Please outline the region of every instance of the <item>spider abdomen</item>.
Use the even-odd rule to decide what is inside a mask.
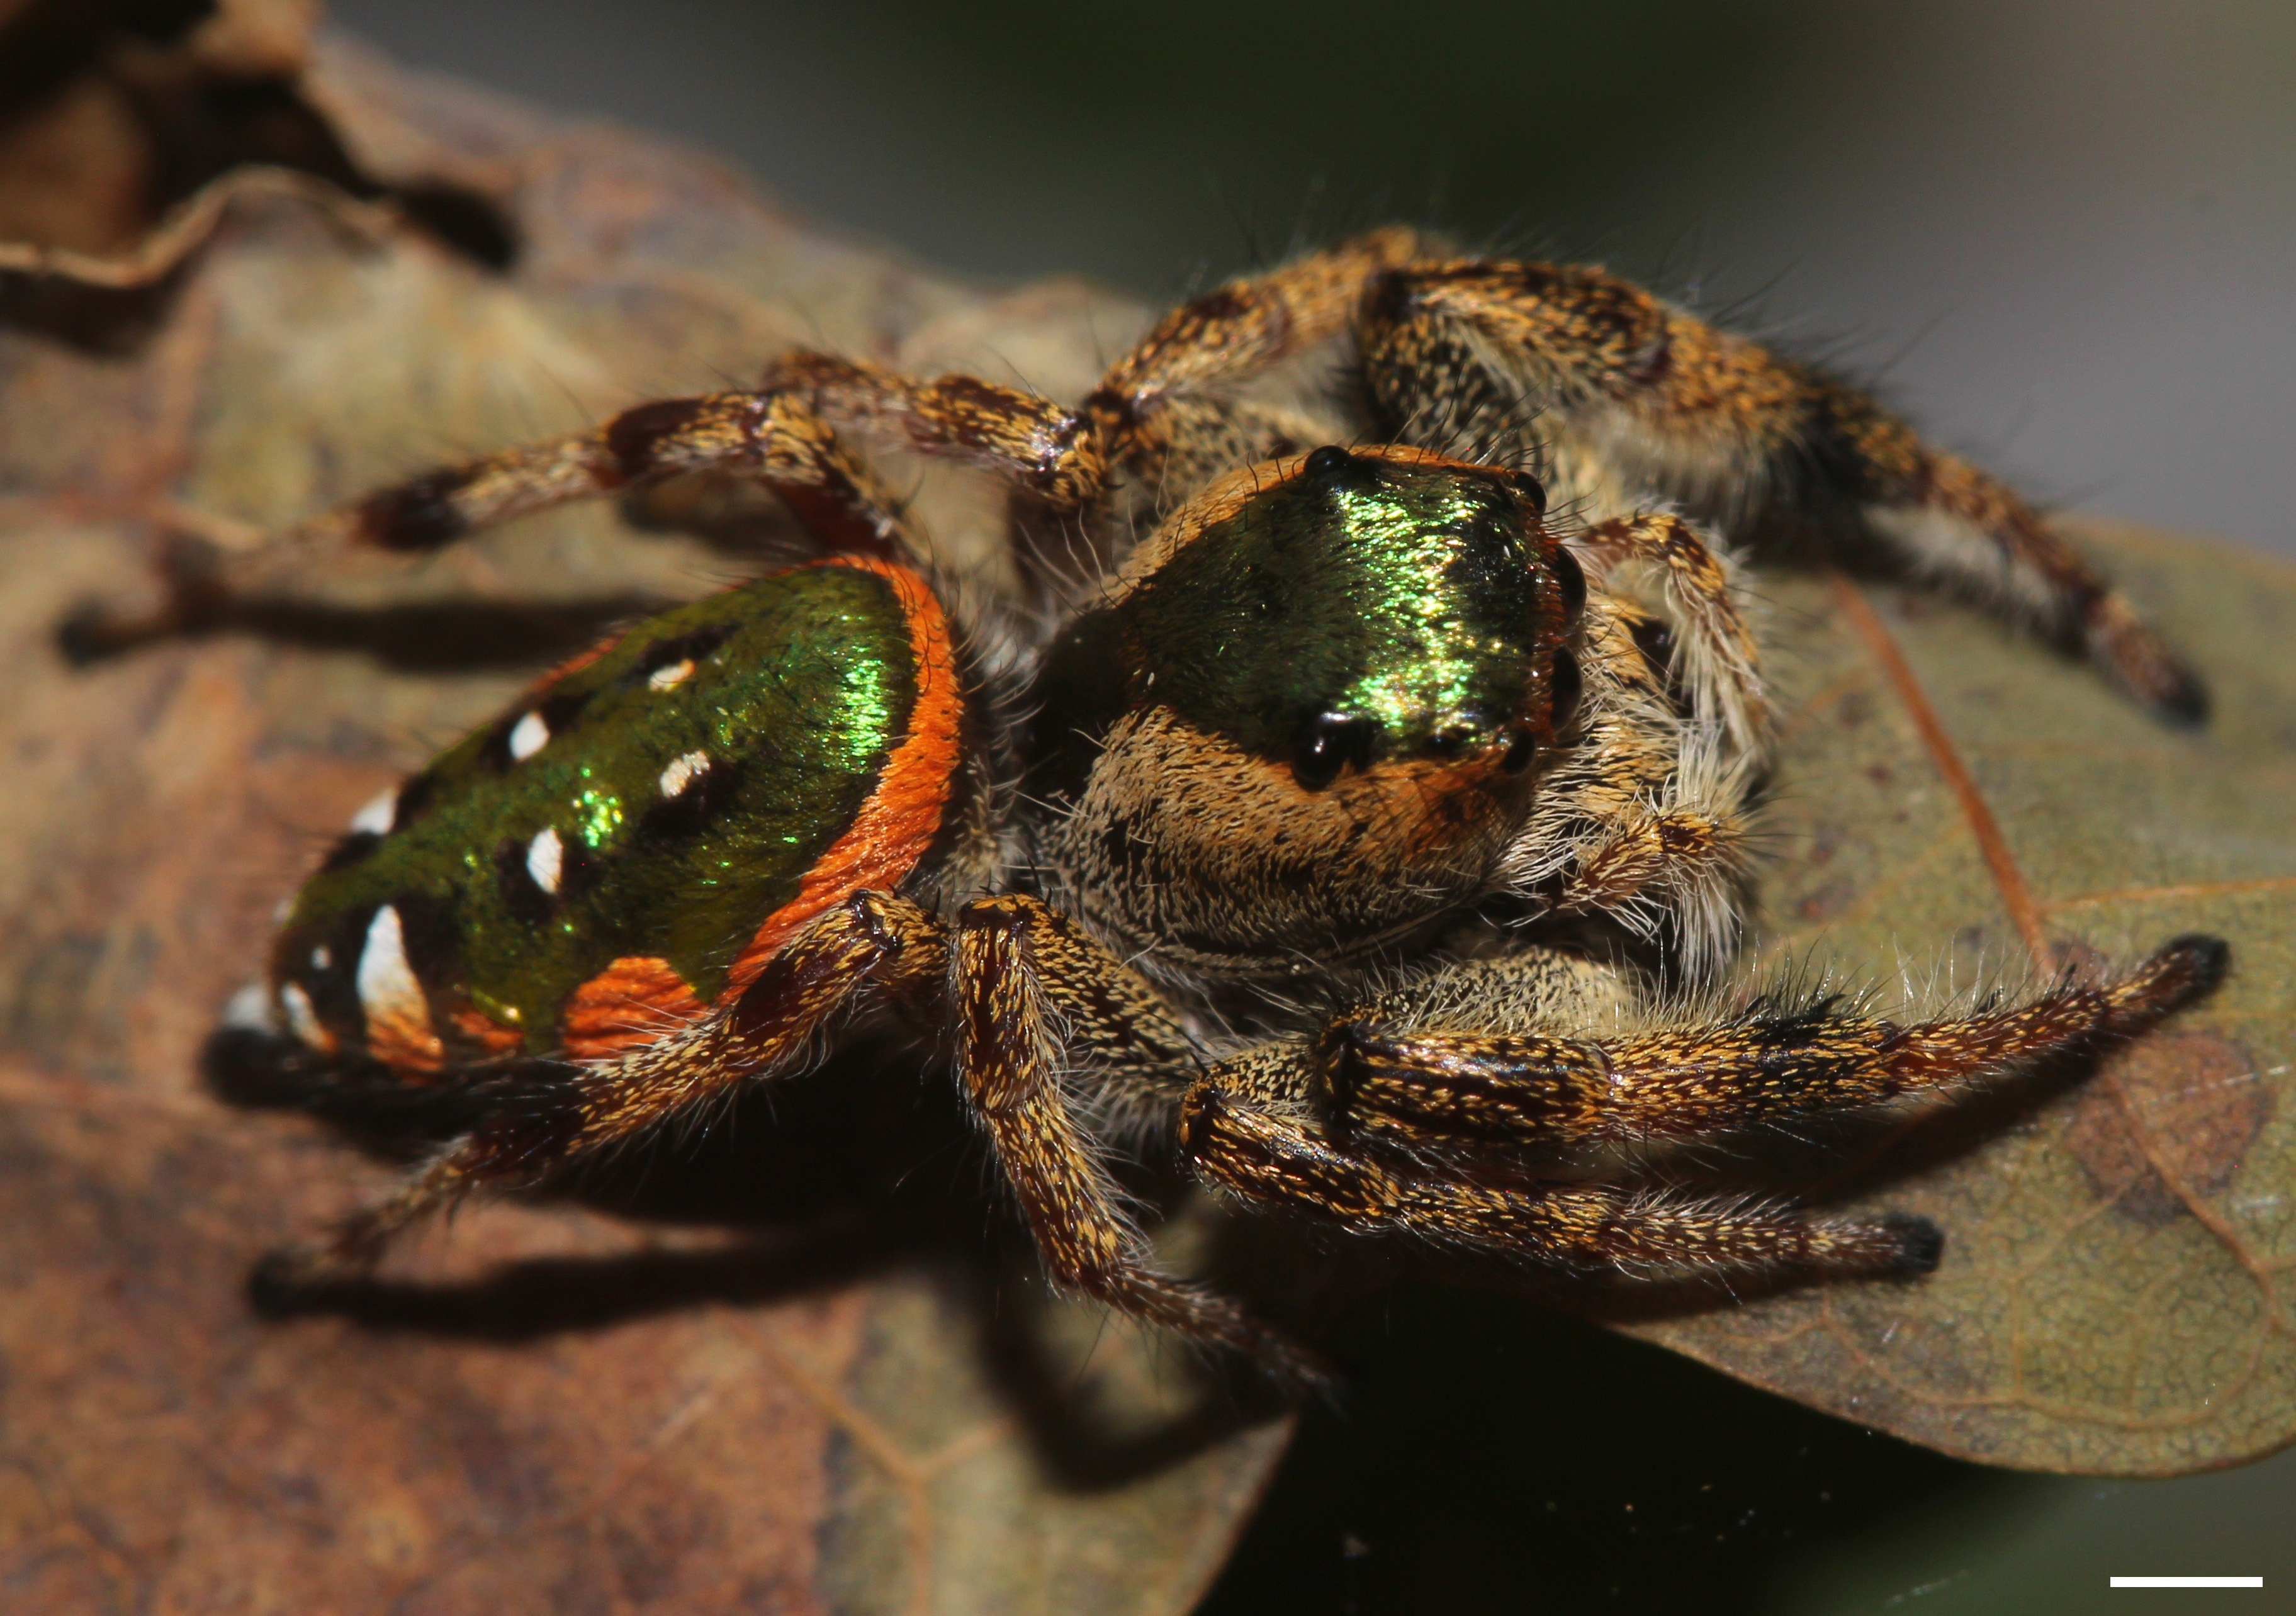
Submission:
[[[922,578],[879,561],[842,559],[783,572],[639,623],[550,677],[500,718],[364,811],[297,898],[274,948],[273,978],[284,1019],[307,1043],[366,1053],[412,1076],[488,1054],[561,1053],[597,1059],[674,1029],[742,988],[804,922],[857,890],[895,888],[936,843],[961,756],[963,717],[946,616]]]

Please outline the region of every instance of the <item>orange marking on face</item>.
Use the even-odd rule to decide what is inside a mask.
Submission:
[[[718,1004],[730,1004],[749,988],[769,961],[804,924],[857,891],[891,890],[911,872],[940,830],[961,754],[964,710],[950,624],[928,584],[910,569],[869,557],[841,557],[829,563],[875,573],[891,582],[907,616],[918,685],[906,738],[892,753],[874,789],[850,825],[806,873],[796,896],[767,917],[733,965]]]
[[[697,1019],[709,1008],[667,961],[654,956],[626,956],[614,960],[603,972],[581,984],[570,997],[562,1016],[563,1042],[569,1056],[578,1061],[610,1060],[629,1047],[656,1041],[667,1031]]]

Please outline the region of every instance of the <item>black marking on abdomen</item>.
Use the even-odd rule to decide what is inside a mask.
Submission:
[[[401,786],[394,801],[392,824],[393,832],[403,831],[429,807],[436,792],[438,783],[435,776],[427,770],[409,777]]]
[[[525,924],[540,924],[548,921],[558,910],[563,888],[562,874],[559,894],[545,890],[535,879],[529,868],[532,838],[510,838],[499,842],[494,859],[498,890],[512,918]]]
[[[660,797],[642,815],[636,830],[638,837],[651,841],[685,840],[701,833],[734,804],[740,786],[741,765],[730,759],[714,758],[675,795]]]
[[[360,831],[348,833],[335,842],[318,866],[318,874],[327,874],[347,868],[364,860],[381,844],[383,837],[373,832]]]
[[[737,624],[709,624],[682,635],[663,637],[648,644],[632,667],[622,677],[622,683],[627,687],[647,683],[660,670],[685,660],[701,664],[736,633]]]
[[[497,844],[494,862],[498,890],[512,916],[523,923],[540,924],[554,917],[568,901],[594,889],[602,872],[601,862],[579,835],[557,835],[557,853],[554,887],[545,887],[535,873],[535,849],[538,836],[506,839]]]
[[[502,772],[524,760],[513,751],[512,737],[529,720],[539,721],[546,732],[543,746],[570,732],[594,695],[594,691],[562,691],[531,705],[520,707],[496,722],[480,752],[480,761],[488,767]]]
[[[281,961],[280,977],[300,984],[309,998],[316,1020],[348,1048],[362,1048],[365,1041],[365,1010],[357,988],[357,967],[373,917],[381,905],[367,905],[344,910],[333,916],[323,937],[301,957]]]

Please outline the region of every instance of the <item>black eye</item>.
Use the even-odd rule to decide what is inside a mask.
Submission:
[[[1524,504],[1536,517],[1543,517],[1546,510],[1546,495],[1543,487],[1536,477],[1526,472],[1519,472],[1510,474],[1508,480]]]
[[[1291,763],[1295,780],[1305,790],[1320,791],[1333,782],[1345,766],[1352,765],[1360,770],[1368,767],[1380,727],[1375,718],[1324,712],[1310,720],[1293,750]]]
[[[1583,683],[1579,663],[1574,653],[1566,648],[1556,652],[1551,672],[1549,690],[1550,726],[1560,728],[1575,710],[1582,694]]]
[[[1304,469],[1308,476],[1324,482],[1344,487],[1362,488],[1379,481],[1377,463],[1354,454],[1341,446],[1326,445],[1313,451],[1306,460]]]
[[[1529,728],[1519,728],[1514,732],[1498,766],[1502,773],[1511,776],[1519,775],[1528,769],[1536,757],[1537,746],[1535,734]]]
[[[1487,711],[1471,709],[1461,713],[1456,721],[1435,732],[1429,739],[1428,749],[1434,756],[1448,759],[1460,757],[1475,748],[1499,726]]]
[[[1569,549],[1557,546],[1549,563],[1561,599],[1566,621],[1575,623],[1582,613],[1587,597],[1587,588],[1583,569]]]

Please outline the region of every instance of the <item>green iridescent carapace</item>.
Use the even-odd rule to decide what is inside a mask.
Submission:
[[[852,823],[907,726],[917,684],[907,619],[891,585],[874,572],[819,564],[784,572],[637,624],[595,659],[545,684],[496,723],[470,736],[399,791],[387,831],[353,831],[299,894],[279,940],[278,977],[304,988],[320,1021],[348,1043],[359,1037],[361,1011],[355,973],[373,917],[386,904],[398,912],[408,959],[429,994],[445,992],[524,1036],[535,1054],[556,1047],[558,1012],[574,988],[623,956],[663,957],[707,1000],[762,920],[788,901],[822,852]]]
[[[1128,595],[1078,618],[1054,648],[1038,687],[1046,693],[1044,788],[1059,791],[1089,764],[1092,742],[1121,711],[1152,702],[1271,760],[1287,757],[1308,726],[1328,714],[1365,723],[1368,760],[1449,751],[1487,738],[1524,706],[1538,669],[1541,572],[1519,496],[1499,479],[1350,458],[1336,475],[1294,477],[1247,501],[1231,518],[1209,527]]]

